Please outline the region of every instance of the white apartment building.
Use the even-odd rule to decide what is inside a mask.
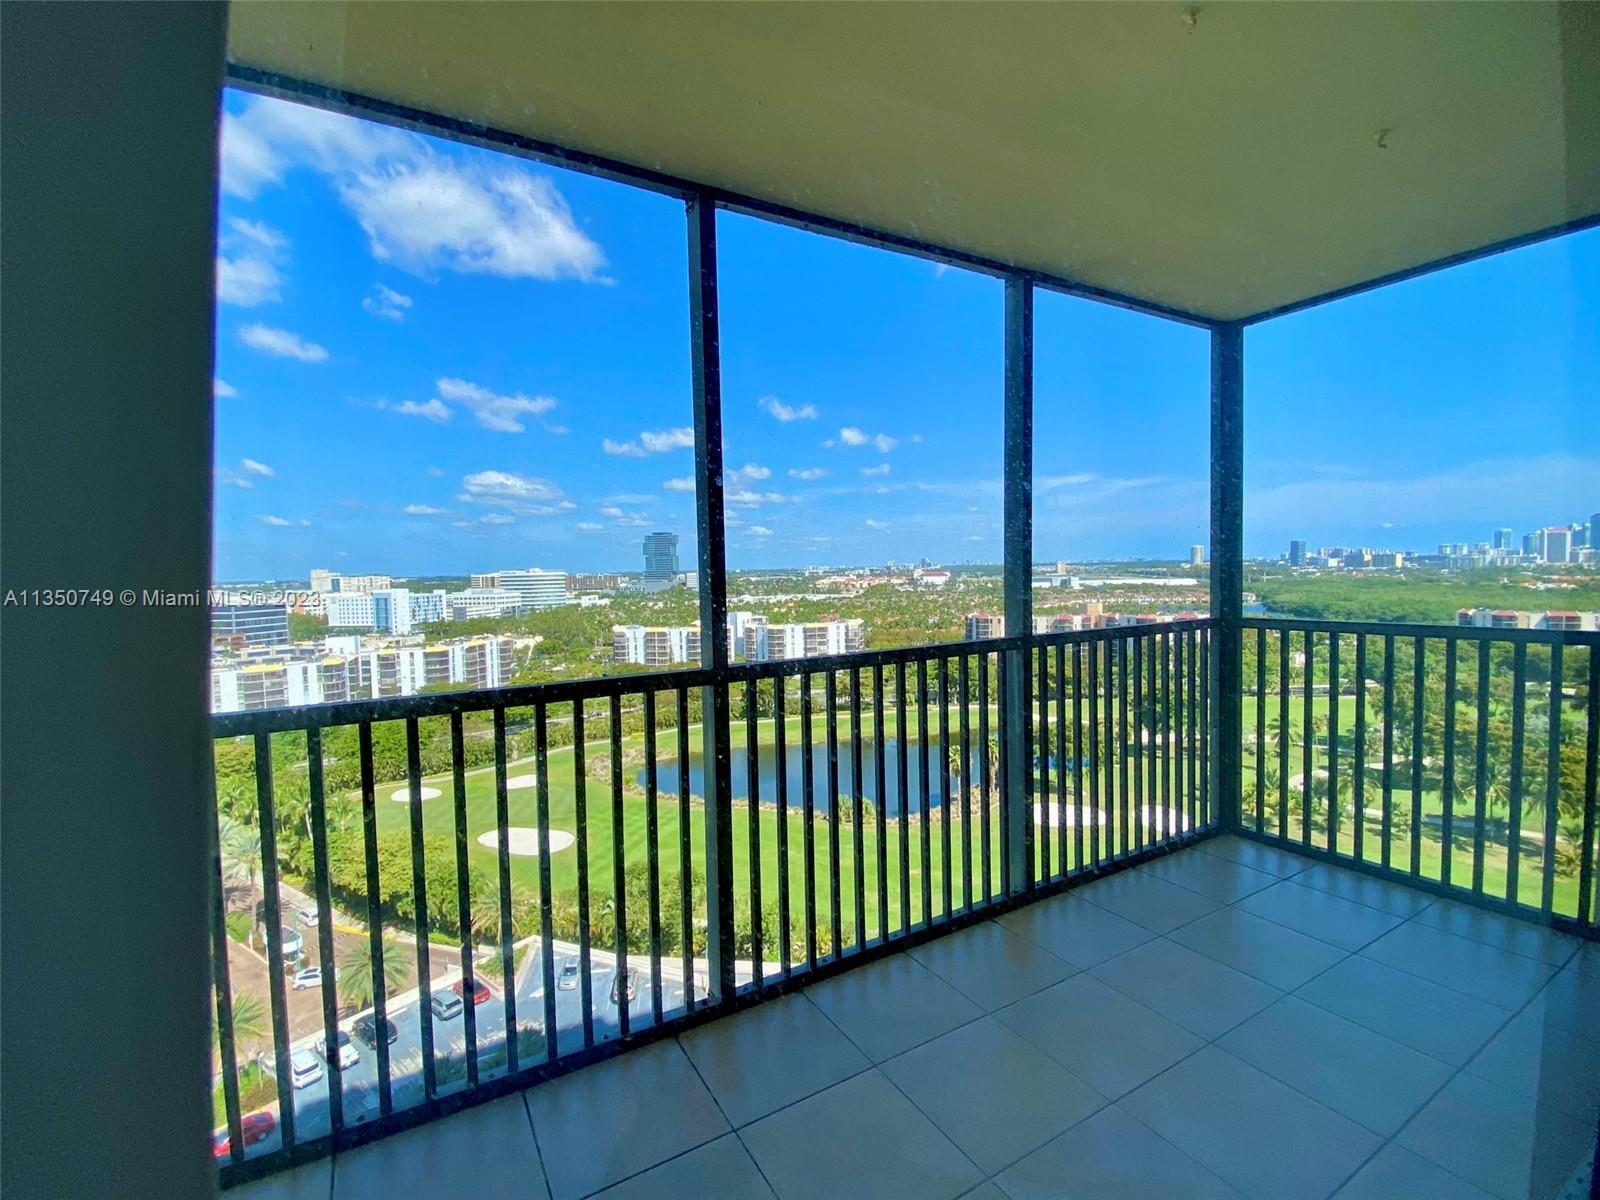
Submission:
[[[490,589],[499,587],[498,575],[494,573],[469,574],[469,587],[475,589]]]
[[[405,636],[411,633],[412,623],[411,594],[408,589],[391,588],[372,592],[373,612],[373,628],[395,636]]]
[[[337,580],[337,590],[342,593],[351,592],[367,594],[392,588],[392,579],[389,575],[370,574],[368,575],[346,575],[333,577]]]
[[[327,593],[325,600],[325,607],[329,628],[373,629],[375,625],[373,597],[368,593],[339,591]]]
[[[624,626],[612,626],[613,644],[613,662],[657,666],[699,662],[701,650],[699,625],[668,627]]]
[[[313,661],[284,661],[215,668],[212,672],[212,712],[252,711],[321,702],[318,662]]]
[[[448,615],[447,594],[442,588],[426,592],[414,592],[410,594],[410,617],[412,625],[426,624],[446,620]]]
[[[496,573],[498,588],[512,592],[519,597],[525,609],[531,610],[555,607],[571,602],[567,587],[567,574],[563,571],[555,571],[536,568],[503,570]]]
[[[964,638],[969,641],[1005,637],[1005,620],[1003,616],[977,612],[966,614],[964,622]]]
[[[309,580],[311,590],[318,593],[326,593],[333,592],[341,579],[340,574],[326,569],[314,568],[309,571]]]
[[[516,615],[526,610],[523,601],[515,592],[502,588],[471,588],[461,591],[446,594],[446,601],[450,620],[459,621],[485,617],[498,617]]]
[[[757,616],[746,627],[744,639],[744,658],[750,662],[776,661],[854,653],[864,649],[864,622],[860,618],[810,623],[773,624]]]

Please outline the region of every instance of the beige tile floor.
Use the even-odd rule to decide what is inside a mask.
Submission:
[[[1190,1197],[1337,1200],[1552,1200],[1593,1151],[1600,1104],[1600,946],[1234,838],[1221,838],[838,976],[797,993],[519,1094],[234,1191],[230,1200],[378,1200],[390,1197],[559,1200],[678,1197],[907,1200]]]

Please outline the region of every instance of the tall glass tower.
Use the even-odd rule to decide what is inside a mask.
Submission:
[[[644,584],[648,590],[659,590],[673,585],[679,572],[679,566],[677,553],[678,537],[674,532],[652,532],[643,538]]]

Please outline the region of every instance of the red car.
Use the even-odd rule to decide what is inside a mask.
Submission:
[[[474,1006],[481,1004],[491,999],[493,994],[486,983],[481,978],[473,977],[473,993],[471,998]],[[466,998],[466,980],[463,976],[454,983],[453,990],[456,995]]]
[[[272,1112],[260,1111],[243,1115],[241,1119],[241,1138],[245,1147],[262,1141],[276,1129],[276,1120]],[[225,1129],[215,1135],[213,1141],[213,1158],[224,1159],[230,1157],[231,1151],[229,1132]]]

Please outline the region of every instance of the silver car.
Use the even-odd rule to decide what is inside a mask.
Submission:
[[[293,1052],[290,1061],[290,1070],[293,1087],[298,1090],[322,1080],[324,1073],[323,1065],[309,1049],[301,1048]]]

